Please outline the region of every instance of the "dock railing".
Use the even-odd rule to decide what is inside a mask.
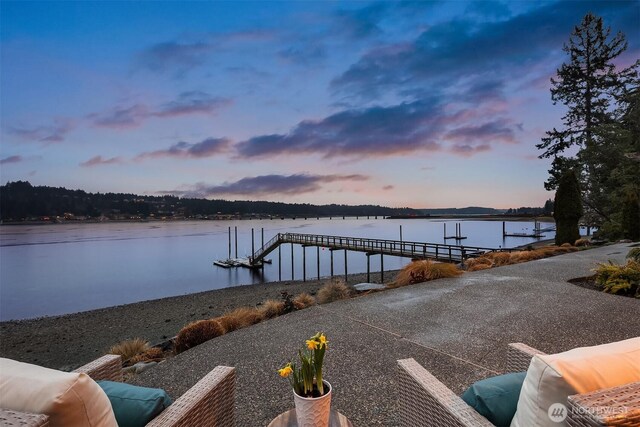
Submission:
[[[493,248],[407,241],[338,236],[295,233],[278,233],[250,257],[250,264],[259,263],[264,257],[283,243],[299,244],[305,246],[314,246],[327,248],[331,250],[345,250],[370,253],[404,257],[410,257],[416,259],[430,259],[449,262],[461,262],[470,257],[476,257],[486,252],[499,251],[511,251],[511,249]]]

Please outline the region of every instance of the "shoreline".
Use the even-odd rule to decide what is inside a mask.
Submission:
[[[303,221],[327,219],[344,220],[350,219],[363,220],[373,220],[376,215],[346,216],[323,216],[317,217],[313,215],[306,217],[302,216],[252,217],[213,219],[183,218],[169,218],[161,219],[157,218],[135,219],[113,219],[101,220],[97,219],[79,220],[71,220],[47,221],[43,220],[25,221],[0,221],[0,226],[37,225],[91,224],[120,223],[162,223],[185,222],[236,221],[267,220],[271,220],[278,221],[283,219],[292,220],[299,220]],[[442,220],[470,220],[503,221],[524,222],[533,220],[550,222],[554,222],[554,218],[543,215],[533,215],[529,216],[523,215],[474,214],[434,214],[436,215],[414,216],[392,216],[378,215],[378,220],[398,219],[427,220],[431,219]]]
[[[192,321],[220,316],[225,312],[240,306],[256,306],[268,299],[280,299],[282,291],[294,295],[304,292],[313,294],[332,278],[325,278],[303,281],[286,281],[237,286],[104,308],[62,315],[0,322],[0,356],[56,369],[70,370],[96,359],[107,352],[110,347],[123,340],[139,337],[149,341],[152,345],[160,343],[176,335],[181,328]],[[366,282],[366,273],[349,274],[347,284]],[[385,283],[393,281],[397,271],[385,271]],[[371,281],[380,283],[380,272],[371,273]],[[338,280],[345,276],[333,276]]]

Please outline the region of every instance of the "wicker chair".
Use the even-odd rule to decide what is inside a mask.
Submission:
[[[214,427],[233,427],[235,423],[234,407],[235,399],[235,368],[223,366],[217,366],[183,395],[176,400],[157,417],[149,423],[147,427],[209,426]],[[75,370],[78,373],[85,373],[95,380],[123,381],[123,375],[121,357],[117,355],[106,355]],[[50,426],[47,415],[23,413],[4,409],[0,409],[0,425],[33,426]]]
[[[459,397],[413,359],[398,360],[399,374],[399,390],[400,424],[404,427],[493,427],[491,423],[469,406]],[[577,395],[569,396],[567,404],[568,412],[566,423],[572,427],[618,426],[633,427],[640,427],[640,381],[618,387]],[[507,372],[519,372],[527,370],[533,355],[544,353],[521,343],[508,345],[507,358]]]

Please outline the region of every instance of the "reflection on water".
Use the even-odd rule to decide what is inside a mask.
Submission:
[[[261,239],[260,229],[264,228],[265,242],[277,233],[296,230],[305,233],[388,239],[398,239],[401,224],[404,240],[443,243],[443,220],[326,219],[288,220],[217,221],[35,225],[0,226],[0,320],[18,319],[61,314],[240,285],[278,280],[278,250],[272,253],[273,264],[265,266],[264,271],[253,271],[241,268],[227,269],[212,266],[212,260],[228,258],[228,227],[238,226],[238,256],[248,256],[251,251],[251,228],[255,228],[255,247],[259,248]],[[489,247],[512,247],[536,241],[530,238],[502,238],[502,222],[496,221],[448,220],[448,234],[453,234],[454,222],[462,222],[463,245]],[[366,256],[362,253],[348,253],[348,273],[366,272]],[[291,280],[291,244],[281,247],[282,280]],[[317,277],[316,248],[306,248],[306,268],[308,279]],[[534,222],[510,222],[507,226],[509,232],[532,232]],[[320,249],[320,276],[329,276],[330,251]],[[294,278],[302,279],[302,247],[295,245]],[[385,256],[385,269],[400,269],[409,260]],[[334,255],[335,274],[344,273],[344,256]],[[372,272],[380,269],[379,257],[371,256]],[[543,238],[553,238],[552,232]],[[543,223],[542,228],[552,225]]]

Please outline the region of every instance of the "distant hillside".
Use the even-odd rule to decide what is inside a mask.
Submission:
[[[424,209],[419,209],[420,212],[425,215],[497,215],[505,213],[505,210],[496,209],[492,208],[478,207],[467,207],[463,208],[446,208]]]
[[[33,186],[28,182],[19,181],[8,183],[0,188],[0,214],[3,221],[45,220],[60,217],[79,220],[103,217],[114,219],[177,218],[192,218],[203,219],[227,217],[274,216],[296,216],[300,217],[329,216],[369,216],[412,215],[420,214],[418,210],[407,208],[392,208],[374,205],[328,205],[294,204],[276,202],[212,200],[171,196],[147,196],[119,193],[90,193],[80,190],[71,190],[61,187]]]

